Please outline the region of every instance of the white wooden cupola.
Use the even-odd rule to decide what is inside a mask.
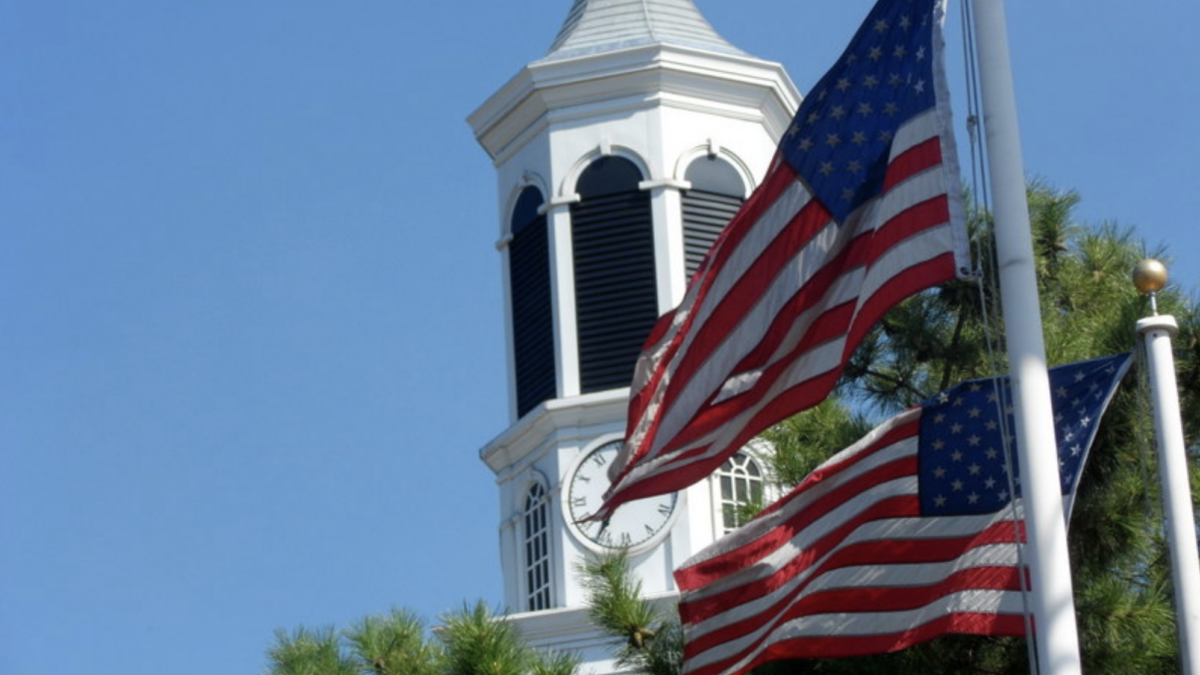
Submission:
[[[677,304],[705,251],[763,175],[801,97],[780,65],[749,56],[719,36],[690,0],[576,0],[546,56],[525,66],[469,117],[471,127],[498,170],[498,243],[505,294],[510,425],[481,450],[481,457],[495,473],[500,491],[500,547],[507,607],[534,642],[592,653],[594,673],[611,672],[606,644],[585,621],[585,596],[573,568],[581,557],[603,553],[605,545],[571,522],[572,479],[581,484],[584,457],[599,462],[605,448],[623,436],[631,375],[641,346],[657,317]],[[671,596],[673,567],[724,532],[728,507],[751,488],[756,470],[760,486],[762,466],[748,452],[712,479],[678,494],[661,523],[648,523],[633,530],[633,563],[646,592]]]

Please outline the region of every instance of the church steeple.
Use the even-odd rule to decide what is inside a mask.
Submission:
[[[678,304],[699,261],[765,171],[801,97],[780,65],[748,56],[720,36],[689,0],[576,0],[548,54],[524,67],[468,118],[474,132],[496,167],[499,214],[496,238],[504,286],[510,425],[479,452],[495,475],[500,494],[499,532],[506,605],[515,623],[535,645],[583,651],[591,673],[618,673],[608,646],[587,618],[587,594],[574,571],[577,561],[628,543],[632,568],[647,594],[669,597],[675,592],[672,569],[735,524],[738,505],[762,495],[762,458],[748,447],[713,478],[678,493],[620,508],[605,529],[585,519],[607,483],[605,468],[623,437],[631,380],[639,350],[658,316]]]
[[[690,0],[575,0],[567,18],[544,60],[561,59],[654,43],[665,43],[716,52],[743,55],[742,51],[731,44],[718,34]]]
[[[544,402],[627,386],[640,345],[655,318],[680,301],[690,269],[723,224],[704,215],[712,204],[687,204],[689,196],[710,201],[703,191],[739,200],[748,195],[798,104],[799,96],[779,65],[750,57],[720,36],[690,0],[576,0],[547,56],[528,64],[468,119],[501,174],[501,245],[504,252],[509,299],[510,399],[515,420]],[[630,208],[611,199],[614,195],[639,204]],[[596,229],[591,233],[580,231],[585,216]],[[721,189],[709,190],[702,178],[716,180]],[[701,156],[713,161],[706,167],[694,161]],[[691,222],[680,214],[691,208]],[[608,220],[618,210],[623,220]]]

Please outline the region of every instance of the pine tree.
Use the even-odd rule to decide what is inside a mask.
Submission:
[[[683,645],[682,631],[676,611],[664,612],[642,598],[641,584],[631,576],[627,550],[619,550],[609,555],[580,562],[578,571],[588,592],[591,621],[621,643],[616,653],[618,667],[629,668],[646,675],[677,675],[682,671]]]
[[[480,602],[441,617],[440,627],[431,634],[421,620],[408,610],[393,610],[390,615],[368,617],[339,632],[331,628],[316,630],[301,627],[290,633],[277,631],[276,643],[268,652],[268,675],[576,675],[579,659],[573,654],[537,651],[529,646],[511,623]]]

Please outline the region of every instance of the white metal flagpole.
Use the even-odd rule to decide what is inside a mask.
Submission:
[[[1166,283],[1166,270],[1159,261],[1147,260],[1140,263],[1134,273],[1134,281],[1140,291],[1150,294],[1154,315],[1137,321],[1137,329],[1144,342],[1152,398],[1166,531],[1169,546],[1175,595],[1175,607],[1182,671],[1186,675],[1200,675],[1200,575],[1200,554],[1198,550],[1180,406],[1170,337],[1179,329],[1173,316],[1157,314],[1154,296]]]
[[[1003,0],[975,0],[975,32],[980,75],[981,101],[993,203],[1002,304],[1011,374],[1020,481],[1024,506],[1031,577],[1031,598],[1039,672],[1043,675],[1081,675],[1081,667],[1052,409],[1033,253],[1004,11]]]

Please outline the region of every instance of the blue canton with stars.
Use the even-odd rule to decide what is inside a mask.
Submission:
[[[881,193],[892,141],[901,124],[936,105],[933,66],[934,11],[941,6],[940,0],[883,0],[875,6],[839,60],[803,101],[781,145],[780,151],[837,222],[842,223],[855,209]]]
[[[999,413],[1001,406],[1007,411],[1009,433],[1014,427],[1009,379],[1005,377],[964,382],[924,402],[920,421],[919,442],[919,489],[922,513],[928,516],[992,513],[1008,505],[1011,498]],[[1119,382],[1129,367],[1132,355],[1124,354],[1060,366],[1049,370],[1049,375],[1063,495],[1072,495],[1101,417]],[[1016,471],[1016,441],[1010,437],[1011,464]]]

